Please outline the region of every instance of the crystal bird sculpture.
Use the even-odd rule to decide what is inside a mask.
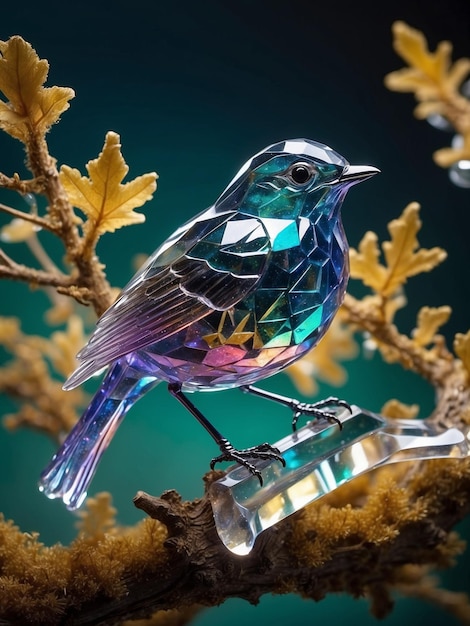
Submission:
[[[116,302],[102,315],[88,343],[78,355],[80,365],[65,383],[64,389],[73,389],[107,366],[107,372],[89,406],[41,476],[40,489],[50,498],[61,498],[70,510],[79,508],[101,456],[130,406],[160,381],[165,381],[170,392],[195,416],[219,446],[221,454],[211,464],[224,460],[237,461],[261,478],[253,459],[282,459],[278,450],[267,444],[239,451],[222,436],[188,398],[185,392],[222,390],[237,387],[281,402],[293,408],[295,421],[300,413],[331,416],[325,408],[331,401],[309,405],[272,395],[250,385],[276,373],[309,352],[323,336],[343,300],[349,274],[347,242],[339,213],[348,188],[380,171],[370,166],[352,166],[330,147],[304,138],[279,142],[258,153],[246,163],[214,204],[178,229],[154,253],[124,289]]]

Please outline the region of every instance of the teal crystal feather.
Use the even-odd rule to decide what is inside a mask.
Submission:
[[[107,366],[108,370],[94,399],[42,475],[40,487],[48,497],[61,497],[70,509],[81,505],[98,462],[123,416],[136,400],[160,381],[167,381],[170,392],[192,412],[218,444],[223,454],[212,462],[235,459],[257,474],[250,458],[279,458],[279,452],[266,444],[239,452],[219,433],[184,395],[188,391],[212,391],[238,387],[250,391],[250,385],[285,368],[313,348],[328,328],[343,299],[349,275],[348,246],[341,219],[340,207],[349,188],[379,171],[372,166],[353,166],[329,147],[307,139],[281,141],[260,152],[247,162],[213,206],[179,228],[149,259],[98,322],[93,335],[78,356],[80,364],[63,388],[72,389]]]

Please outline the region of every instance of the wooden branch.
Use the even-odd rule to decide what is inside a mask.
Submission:
[[[385,490],[382,503],[378,509],[371,503],[376,496],[373,487],[364,501],[364,493],[357,500],[354,512],[359,520],[350,533],[346,523],[335,528],[333,522],[338,511],[344,512],[345,519],[352,510],[347,508],[355,502],[354,483],[344,486],[335,507],[327,497],[265,532],[259,537],[251,555],[237,558],[224,547],[217,536],[207,495],[192,502],[182,502],[178,494],[171,490],[158,499],[140,491],[134,501],[135,505],[167,527],[169,536],[165,543],[171,568],[149,577],[144,584],[130,575],[126,576],[127,595],[125,599],[104,603],[99,600],[82,607],[79,616],[69,615],[69,624],[112,623],[127,616],[147,615],[156,610],[174,608],[192,604],[215,605],[230,597],[241,597],[255,604],[264,593],[293,592],[318,601],[331,592],[346,592],[354,596],[366,594],[371,598],[373,611],[381,618],[393,607],[390,590],[401,584],[401,567],[409,563],[442,565],[447,543],[451,541],[451,529],[470,511],[470,460],[420,462],[408,465],[408,471],[401,465],[388,468],[396,489],[404,496],[403,507],[387,510],[391,491]],[[430,419],[448,427],[465,427],[465,416],[470,404],[467,376],[459,361],[453,358],[443,344],[439,349],[439,356],[432,360],[427,359],[425,351],[370,309],[366,312],[351,295],[345,301],[351,322],[372,333],[375,338],[396,348],[403,364],[421,373],[436,387],[438,397],[436,409]],[[368,533],[376,524],[377,510],[389,517],[388,524],[394,531],[379,542]],[[316,544],[328,546],[327,553],[319,563],[306,557]],[[373,510],[371,519],[363,527],[360,521],[369,514],[368,507]],[[321,516],[332,516],[324,526],[321,522]],[[208,475],[209,482],[221,474]],[[403,511],[416,512],[408,517]]]
[[[4,204],[0,203],[0,211],[4,212],[10,215],[15,218],[18,218],[29,222],[34,224],[39,227],[50,231],[54,233],[55,229],[51,222],[46,218],[19,210],[15,209]]]
[[[2,173],[0,173],[0,187],[18,192],[22,194],[30,193],[37,194],[42,194],[44,190],[44,180],[40,177],[34,178],[30,180],[22,180],[17,173],[13,177],[9,177]]]
[[[429,508],[428,514],[398,524],[396,535],[378,544],[367,541],[364,530],[358,526],[356,534],[336,534],[328,546],[330,557],[314,565],[307,556],[313,545],[329,539],[322,525],[316,528],[308,518],[321,515],[322,503],[317,503],[266,531],[259,537],[251,554],[244,557],[235,556],[225,548],[218,538],[214,525],[211,507],[207,496],[192,502],[183,502],[175,491],[167,491],[159,499],[140,491],[134,500],[136,506],[166,525],[169,534],[165,543],[169,564],[154,571],[129,571],[125,573],[126,594],[117,599],[99,597],[81,607],[80,611],[67,611],[60,623],[70,625],[113,624],[123,619],[143,617],[162,609],[180,608],[195,604],[214,606],[231,597],[240,597],[255,605],[264,593],[298,593],[317,602],[331,592],[345,592],[355,596],[366,594],[373,600],[376,613],[382,616],[393,607],[389,591],[399,579],[400,567],[409,563],[420,564],[442,562],[446,542],[451,540],[450,530],[469,511],[470,463],[464,463],[459,480],[452,480],[456,475],[456,464],[431,462],[420,466],[419,471],[428,474],[427,480],[432,481],[437,469],[444,477],[449,467],[448,490],[438,499],[430,496],[435,487],[429,486],[429,493],[422,492],[425,481],[410,476],[402,483],[409,488],[409,506],[414,509],[424,497]],[[221,473],[213,473],[207,477],[209,482]]]
[[[94,256],[83,254],[83,243],[77,229],[76,217],[61,183],[55,160],[50,155],[45,137],[39,133],[32,132],[27,148],[29,166],[34,175],[44,181],[44,192],[49,204],[48,210],[51,223],[56,233],[62,240],[65,246],[69,260],[75,265],[78,271],[75,284],[82,295],[86,294],[98,317],[112,304],[113,300],[111,289],[104,272],[104,266],[98,262]]]
[[[14,262],[4,251],[0,250],[0,278],[4,277],[29,283],[32,286],[37,286],[39,285],[59,287],[65,290],[69,289],[73,282],[73,278],[57,272],[50,272],[29,267],[25,265]]]

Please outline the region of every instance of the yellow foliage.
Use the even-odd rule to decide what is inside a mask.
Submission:
[[[343,367],[338,363],[336,359],[352,359],[358,354],[358,346],[354,340],[352,328],[341,321],[341,314],[338,314],[325,335],[318,345],[305,356],[288,367],[285,371],[292,379],[294,383],[301,393],[308,396],[317,392],[315,377],[333,385],[343,385],[346,379],[346,373]]]
[[[420,346],[425,346],[434,341],[436,333],[440,327],[448,321],[452,311],[449,306],[443,306],[435,308],[425,306],[420,309],[417,319],[417,325],[412,334],[413,336],[413,341]]]
[[[142,175],[129,182],[121,184],[129,169],[122,156],[119,135],[111,131],[107,133],[103,149],[98,158],[90,161],[86,166],[89,176],[82,176],[78,170],[65,165],[60,168],[60,179],[71,204],[84,212],[88,219],[85,228],[89,237],[93,238],[107,232],[112,232],[124,226],[145,221],[145,215],[138,213],[134,213],[134,209],[141,206],[147,201],[151,199],[156,187],[157,174],[153,172]]]
[[[470,159],[470,102],[460,94],[460,86],[470,71],[470,59],[464,57],[452,64],[451,60],[452,46],[450,42],[444,41],[439,44],[434,54],[429,51],[425,37],[420,31],[412,28],[403,22],[399,21],[393,24],[394,49],[410,66],[388,74],[385,78],[385,84],[391,90],[405,92],[413,92],[419,103],[415,110],[415,116],[420,119],[425,119],[431,115],[440,115],[446,118],[463,138],[463,146],[458,148],[444,148],[434,153],[435,162],[442,167],[448,167],[459,160]]]
[[[148,575],[167,566],[167,558],[163,544],[167,535],[164,525],[147,518],[131,529],[120,529],[118,534],[105,533],[99,541],[96,536],[90,544],[90,538],[82,533],[68,548],[58,544],[48,548],[39,542],[37,534],[22,533],[18,528],[0,516],[0,616],[20,615],[23,623],[43,625],[59,623],[65,608],[78,608],[88,600],[99,595],[111,598],[121,598],[126,592],[126,576],[138,577],[141,571]]]
[[[400,419],[413,419],[418,415],[419,411],[419,407],[417,404],[409,405],[403,403],[395,399],[391,399],[385,403],[381,410],[381,414],[386,417]]]
[[[336,507],[328,503],[328,498],[324,499],[325,504],[312,504],[306,508],[293,529],[292,548],[301,560],[312,567],[317,567],[330,558],[332,546],[336,546],[340,543],[348,545],[350,549],[365,542],[378,545],[392,541],[400,532],[401,528],[422,518],[426,513],[424,503],[419,501],[410,502],[410,495],[407,490],[397,485],[392,471],[382,470],[377,473],[377,482],[371,479],[362,480],[361,485],[363,490],[362,497],[365,501],[361,507],[354,508],[350,503]],[[306,538],[314,527],[315,533],[311,539]],[[302,546],[301,553],[297,552],[298,546]]]
[[[68,320],[66,331],[56,331],[51,335],[50,340],[46,340],[45,348],[45,352],[50,359],[55,371],[65,379],[73,372],[77,365],[76,355],[81,347],[85,344],[85,337],[82,319],[77,315],[71,315]]]
[[[459,357],[468,373],[470,374],[470,330],[466,334],[458,333],[456,334],[454,342],[454,349],[457,356]]]
[[[115,508],[112,504],[112,495],[106,492],[96,494],[94,497],[87,498],[83,509],[77,512],[80,520],[76,525],[80,533],[82,533],[88,538],[96,540],[102,539],[106,533],[116,534],[117,530],[115,517],[117,512]]]
[[[385,262],[385,266],[379,262],[380,253],[377,242],[377,237],[374,233],[368,232],[359,244],[358,250],[350,249],[351,277],[360,279],[377,293],[386,298],[392,296],[406,283],[408,278],[425,271],[430,271],[445,259],[447,255],[445,251],[437,247],[430,249],[420,248],[416,235],[422,226],[419,217],[419,204],[415,202],[407,206],[400,217],[390,222],[387,226],[392,239],[382,244]]]
[[[20,323],[18,318],[10,317],[2,317],[0,320],[0,345],[2,345],[10,351],[15,345],[21,333],[20,328]]]
[[[31,45],[18,36],[14,36],[7,41],[0,41],[0,90],[6,98],[7,102],[0,101],[0,127],[12,136],[27,144],[31,130],[43,135],[56,122],[64,111],[69,108],[69,100],[74,97],[74,92],[71,88],[53,86],[48,88],[43,86],[47,78],[49,66],[46,60],[40,59]]]
[[[21,401],[21,406],[16,413],[8,415],[4,418],[5,425],[11,429],[27,426],[47,433],[57,438],[64,432],[68,432],[77,419],[77,410],[85,404],[85,393],[80,389],[65,393],[62,389],[62,382],[67,372],[71,371],[75,353],[83,339],[81,321],[77,316],[71,316],[67,331],[55,333],[51,339],[23,334],[18,320],[14,318],[0,318],[0,344],[13,356],[12,360],[0,368],[0,392],[8,393],[12,397]],[[57,373],[62,375],[62,381],[52,375],[50,364]]]
[[[35,233],[35,227],[32,223],[20,218],[14,218],[11,222],[0,229],[0,240],[1,240],[7,243],[17,243],[26,241]]]
[[[395,51],[408,63],[409,67],[390,73],[385,80],[387,87],[393,90],[414,92],[418,100],[427,102],[434,101],[436,108],[443,95],[457,92],[464,79],[470,71],[470,59],[462,58],[453,65],[451,61],[452,47],[451,43],[447,41],[440,42],[435,53],[429,51],[426,40],[422,32],[412,28],[403,22],[399,21],[393,24],[394,44]],[[442,111],[426,107],[423,111],[426,115],[417,115],[424,118],[432,112],[437,113]]]

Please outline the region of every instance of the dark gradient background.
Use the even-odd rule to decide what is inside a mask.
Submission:
[[[383,174],[351,191],[344,206],[344,223],[352,246],[368,228],[386,237],[386,224],[414,199],[422,204],[422,246],[440,245],[450,253],[447,262],[431,274],[412,279],[407,289],[409,305],[397,318],[402,329],[411,330],[419,306],[451,304],[455,312],[445,330],[448,338],[468,328],[470,190],[457,189],[431,160],[432,151],[449,143],[450,137],[412,118],[413,97],[386,91],[382,76],[403,64],[392,50],[390,26],[398,18],[425,32],[433,49],[439,40],[450,39],[455,44],[455,58],[470,54],[470,9],[467,1],[370,3],[286,1],[190,2],[114,2],[38,3],[27,0],[2,11],[0,39],[21,33],[51,65],[49,83],[74,87],[77,97],[49,136],[51,150],[59,162],[80,168],[99,153],[107,129],[120,133],[131,176],[156,169],[161,177],[155,199],[144,207],[147,222],[103,237],[98,248],[112,284],[122,286],[133,272],[131,260],[136,253],[150,253],[177,225],[213,202],[244,161],[269,143],[291,137],[306,136],[329,144],[353,162],[377,165]],[[162,385],[133,409],[104,458],[90,493],[108,489],[113,492],[121,523],[133,523],[141,517],[130,501],[139,488],[155,494],[174,487],[187,499],[202,494],[202,477],[215,450],[212,442],[192,418],[169,397]],[[68,541],[74,536],[74,519],[59,503],[48,501],[36,491],[37,476],[53,452],[53,444],[41,435],[25,431],[10,435],[0,430],[0,509],[27,531],[39,531],[44,542]],[[298,625],[324,623],[373,624],[365,601],[331,597],[319,604],[289,596],[263,598],[258,608],[236,599],[201,614],[194,623],[200,626],[254,624],[282,625],[293,619]],[[239,447],[279,438],[288,432],[289,413],[234,391],[221,394],[199,394],[198,404]],[[421,404],[423,416],[432,409],[432,391],[414,375],[386,365],[377,356],[371,360],[360,359],[348,364],[349,382],[340,395],[375,411],[390,397]],[[27,332],[47,333],[42,317],[48,301],[22,284],[1,284],[1,315],[22,315]],[[417,618],[436,624],[454,624],[446,614],[418,602],[401,599],[385,625],[408,623]],[[0,171],[24,173],[20,142],[0,136]],[[456,569],[444,576],[452,589],[469,589],[469,565],[465,555]],[[265,382],[265,386],[296,394],[286,375]],[[26,261],[30,258],[17,245],[10,253]],[[14,195],[4,192],[0,200],[19,204]],[[4,398],[0,399],[2,414],[13,406]],[[322,384],[320,394],[327,396],[333,390]],[[351,282],[350,291],[359,293],[358,286]],[[51,245],[57,258],[61,248]]]

